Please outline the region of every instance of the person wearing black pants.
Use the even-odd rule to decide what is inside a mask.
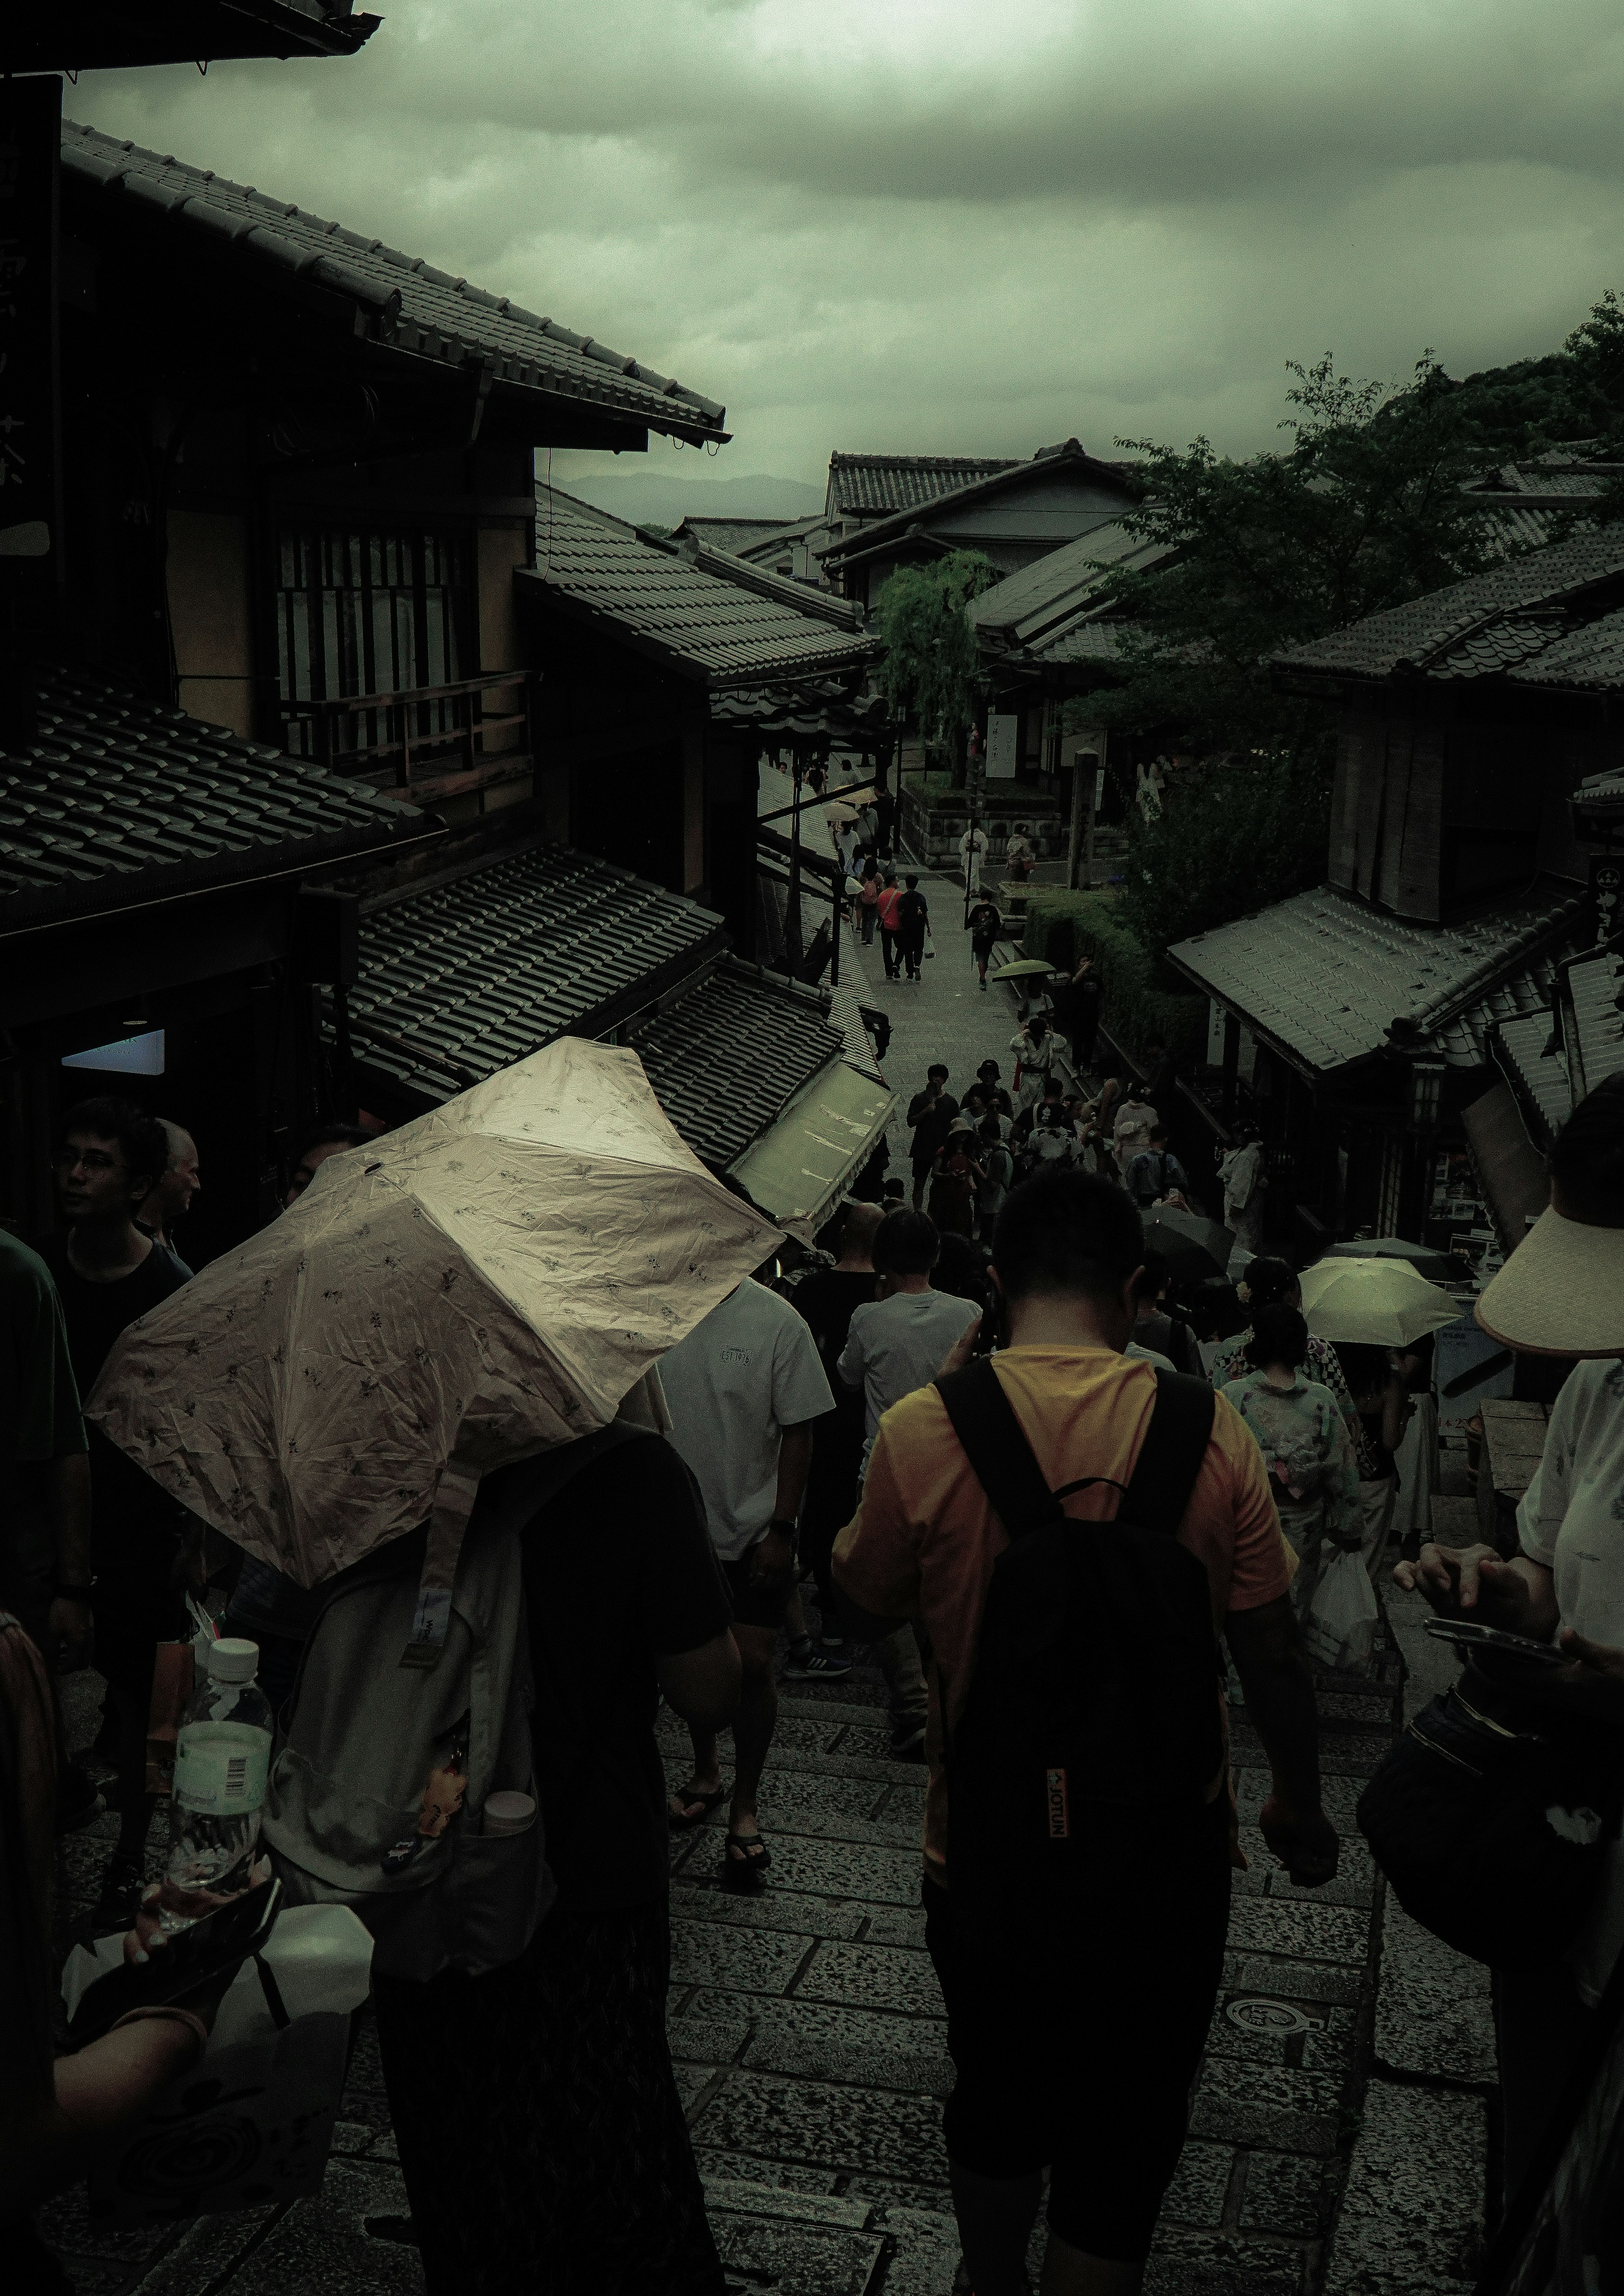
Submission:
[[[917,875],[910,874],[904,879],[905,889],[897,909],[898,947],[908,980],[916,981],[920,979],[925,937],[929,923],[929,910],[925,898],[918,890],[919,881]]]
[[[840,1234],[840,1256],[834,1267],[816,1270],[799,1282],[789,1298],[812,1330],[834,1400],[834,1409],[816,1422],[813,1454],[800,1517],[800,1558],[815,1576],[821,1620],[820,1644],[791,1649],[784,1671],[785,1680],[835,1680],[851,1672],[849,1608],[832,1578],[831,1559],[833,1539],[855,1511],[865,1428],[863,1397],[836,1375],[854,1309],[875,1298],[876,1277],[872,1255],[873,1241],[884,1216],[880,1205],[861,1201],[845,1205]]]
[[[996,2296],[1025,2285],[1022,2259],[1049,2169],[1048,2229],[1087,2259],[1142,2259],[1186,2133],[1190,2099],[1221,1978],[1231,1890],[1227,1802],[1223,1799],[1179,1822],[1101,1826],[1064,1934],[1037,1971],[1021,1956],[969,1959],[954,1934],[949,1891],[927,1879],[922,1885],[928,1948],[947,2012],[947,2044],[956,2076],[942,2123],[967,2275],[978,2296]]]
[[[1005,1307],[1007,1345],[977,1364],[952,1353],[934,1381],[893,1404],[874,1432],[859,1510],[834,1546],[836,1581],[877,1621],[921,1619],[932,1643],[924,1846],[927,1940],[946,2004],[956,2081],[943,2124],[968,2283],[979,2296],[1021,2296],[1045,2166],[1051,2169],[1046,2296],[1132,2296],[1142,2287],[1154,2221],[1186,2128],[1189,2095],[1221,1979],[1230,1873],[1228,1769],[1216,1658],[1223,1635],[1274,1778],[1259,1828],[1300,1885],[1317,1886],[1334,1875],[1339,1844],[1321,1807],[1314,1686],[1292,1606],[1290,1563],[1261,1452],[1232,1405],[1195,1381],[1125,1357],[1144,1253],[1141,1217],[1120,1187],[1054,1168],[1013,1191],[997,1219],[991,1261]],[[1141,1541],[1159,1540],[1156,1587],[1124,1607],[1104,1568],[1032,1574],[1032,1557],[1111,1554],[1086,1528],[1120,1512]],[[1066,1707],[1094,1697],[1079,1660],[1054,1670],[1079,1627],[1092,1636],[1118,1702],[1106,1717]],[[1056,1510],[1078,1525],[1077,1545],[1054,1538]],[[1042,1537],[1011,1574],[1011,1541]]]

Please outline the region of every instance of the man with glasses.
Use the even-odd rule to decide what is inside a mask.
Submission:
[[[87,1430],[92,1482],[92,1607],[97,1666],[107,1678],[117,1734],[119,1841],[95,1915],[97,1928],[129,1927],[143,1882],[150,1803],[145,1790],[145,1737],[156,1643],[186,1634],[185,1605],[176,1587],[183,1519],[178,1505],[93,1424]],[[127,1102],[102,1097],[79,1103],[64,1118],[53,1160],[61,1231],[42,1250],[61,1299],[74,1376],[81,1397],[87,1398],[118,1338],[128,1325],[181,1287],[185,1280],[175,1260],[140,1229],[135,1216],[166,1169],[170,1147],[162,1125]]]

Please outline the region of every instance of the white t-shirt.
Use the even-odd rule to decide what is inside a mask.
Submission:
[[[1624,1361],[1599,1359],[1578,1363],[1565,1382],[1551,1415],[1540,1464],[1517,1511],[1522,1552],[1553,1570],[1561,1625],[1603,1644],[1624,1648]],[[1624,1942],[1624,1844],[1614,1842],[1601,1901],[1571,1956],[1580,1993],[1595,2007]]]
[[[786,1300],[749,1277],[661,1359],[658,1369],[672,1422],[671,1439],[701,1484],[712,1544],[723,1561],[738,1561],[759,1540],[774,1518],[782,1431],[831,1412],[835,1404],[808,1324]]]
[[[972,1303],[954,1295],[929,1290],[917,1293],[896,1292],[884,1300],[862,1304],[854,1311],[838,1369],[846,1385],[865,1390],[866,1440],[871,1445],[883,1414],[905,1397],[934,1380],[943,1362],[980,1311]]]

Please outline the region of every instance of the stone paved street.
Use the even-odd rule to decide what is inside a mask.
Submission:
[[[720,1886],[722,1819],[673,1841],[671,2046],[722,2252],[740,2288],[791,2296],[949,2296],[958,2259],[940,2134],[940,2104],[950,2081],[940,2002],[923,1945],[918,1857],[923,1770],[890,1759],[882,1678],[863,1666],[845,1684],[787,1689],[759,1808],[774,1859],[769,1889],[745,1899]],[[1296,1891],[1265,1852],[1255,1823],[1267,1788],[1260,1750],[1238,1708],[1232,1734],[1248,1873],[1236,1876],[1223,1990],[1194,2095],[1191,2132],[1164,2209],[1148,2286],[1155,2296],[1458,2296],[1472,2278],[1482,2218],[1493,2067],[1483,1972],[1436,1946],[1389,1901],[1352,1823],[1358,1792],[1405,1714],[1429,1695],[1438,1651],[1399,1609],[1373,1680],[1321,1679],[1326,1803],[1345,1840],[1341,1877],[1321,1892]],[[302,2288],[369,2296],[421,2288],[375,2050],[363,2012],[333,2162],[319,2198],[152,2233],[99,2234],[74,2194],[46,2211],[79,2296],[285,2296]],[[916,989],[885,983],[879,954],[845,948],[846,977],[893,1019],[887,1073],[904,1103],[937,1056],[962,1080],[989,1051],[1003,1062],[1014,1013],[1005,992],[977,990],[951,885],[929,882],[939,953]],[[65,1909],[85,1909],[115,1828],[110,1818],[65,1844]],[[666,1713],[660,1732],[672,1784],[688,1775],[687,1734]],[[78,1743],[94,1732],[94,1681],[79,1677],[70,1703]],[[906,1133],[894,1135],[892,1170],[906,1170]]]

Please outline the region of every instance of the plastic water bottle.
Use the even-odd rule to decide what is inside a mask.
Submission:
[[[273,1739],[273,1713],[255,1678],[259,1649],[252,1641],[226,1638],[208,1644],[206,1677],[195,1690],[178,1733],[171,1816],[171,1844],[159,1910],[165,1931],[179,1930],[248,1887],[258,1846]]]

